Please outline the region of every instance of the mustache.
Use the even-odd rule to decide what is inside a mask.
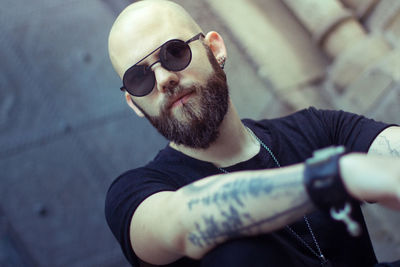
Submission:
[[[173,104],[176,100],[183,96],[197,91],[197,86],[193,85],[194,86],[187,87],[181,86],[177,86],[172,89],[169,89],[167,93],[166,92],[165,97],[162,103],[161,104],[161,110],[163,111],[167,111]]]

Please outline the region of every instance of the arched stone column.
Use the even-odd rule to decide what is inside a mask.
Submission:
[[[373,11],[375,7],[381,0],[341,0],[344,5],[351,9],[356,16],[361,20],[363,20]]]
[[[337,92],[341,94],[361,75],[361,73],[389,52],[391,48],[387,43],[382,36],[370,36],[351,11],[344,6],[342,2],[335,0],[305,0],[301,1],[295,0],[283,0],[285,3],[309,31],[312,37],[323,51],[333,60],[328,75],[328,81]],[[361,10],[362,2],[357,0],[348,0],[344,2],[348,5]]]

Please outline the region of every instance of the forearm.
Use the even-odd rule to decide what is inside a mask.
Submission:
[[[340,167],[341,175],[347,190],[353,197],[361,201],[377,202],[391,208],[400,210],[400,159],[395,157],[359,154],[360,153],[355,153],[344,156],[340,160]]]
[[[306,192],[303,181],[303,174],[304,166],[301,164],[274,170],[240,172],[206,178],[182,188],[177,193],[177,198],[184,203],[182,213],[184,229],[183,236],[184,254],[195,258],[199,258],[218,244],[234,237],[248,236],[271,232],[299,219],[305,214],[311,211],[313,207]]]
[[[205,178],[184,187],[174,192],[165,191],[155,194],[144,201],[137,209],[132,219],[131,240],[135,241],[132,246],[139,257],[146,261],[156,264],[167,264],[181,257],[186,256],[199,259],[206,253],[217,245],[235,237],[249,236],[271,232],[295,221],[313,210],[314,206],[311,201],[304,183],[304,163],[293,166],[270,170],[239,172]],[[363,154],[349,154],[340,158],[339,162],[340,176],[347,192],[356,199],[378,202],[400,210],[400,160],[392,157],[370,156]],[[334,190],[332,194],[338,193]]]

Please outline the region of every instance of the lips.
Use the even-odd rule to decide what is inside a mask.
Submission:
[[[167,105],[168,109],[170,109],[183,104],[188,100],[193,93],[194,91],[190,90],[192,91],[183,92],[173,97],[171,97]]]

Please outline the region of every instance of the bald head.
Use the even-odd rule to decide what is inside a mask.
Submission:
[[[121,77],[127,68],[128,68],[161,44],[170,39],[180,39],[184,40],[202,31],[200,27],[186,11],[179,5],[173,2],[165,0],[143,0],[134,3],[125,8],[117,18],[112,27],[109,36],[109,55],[115,70]]]

